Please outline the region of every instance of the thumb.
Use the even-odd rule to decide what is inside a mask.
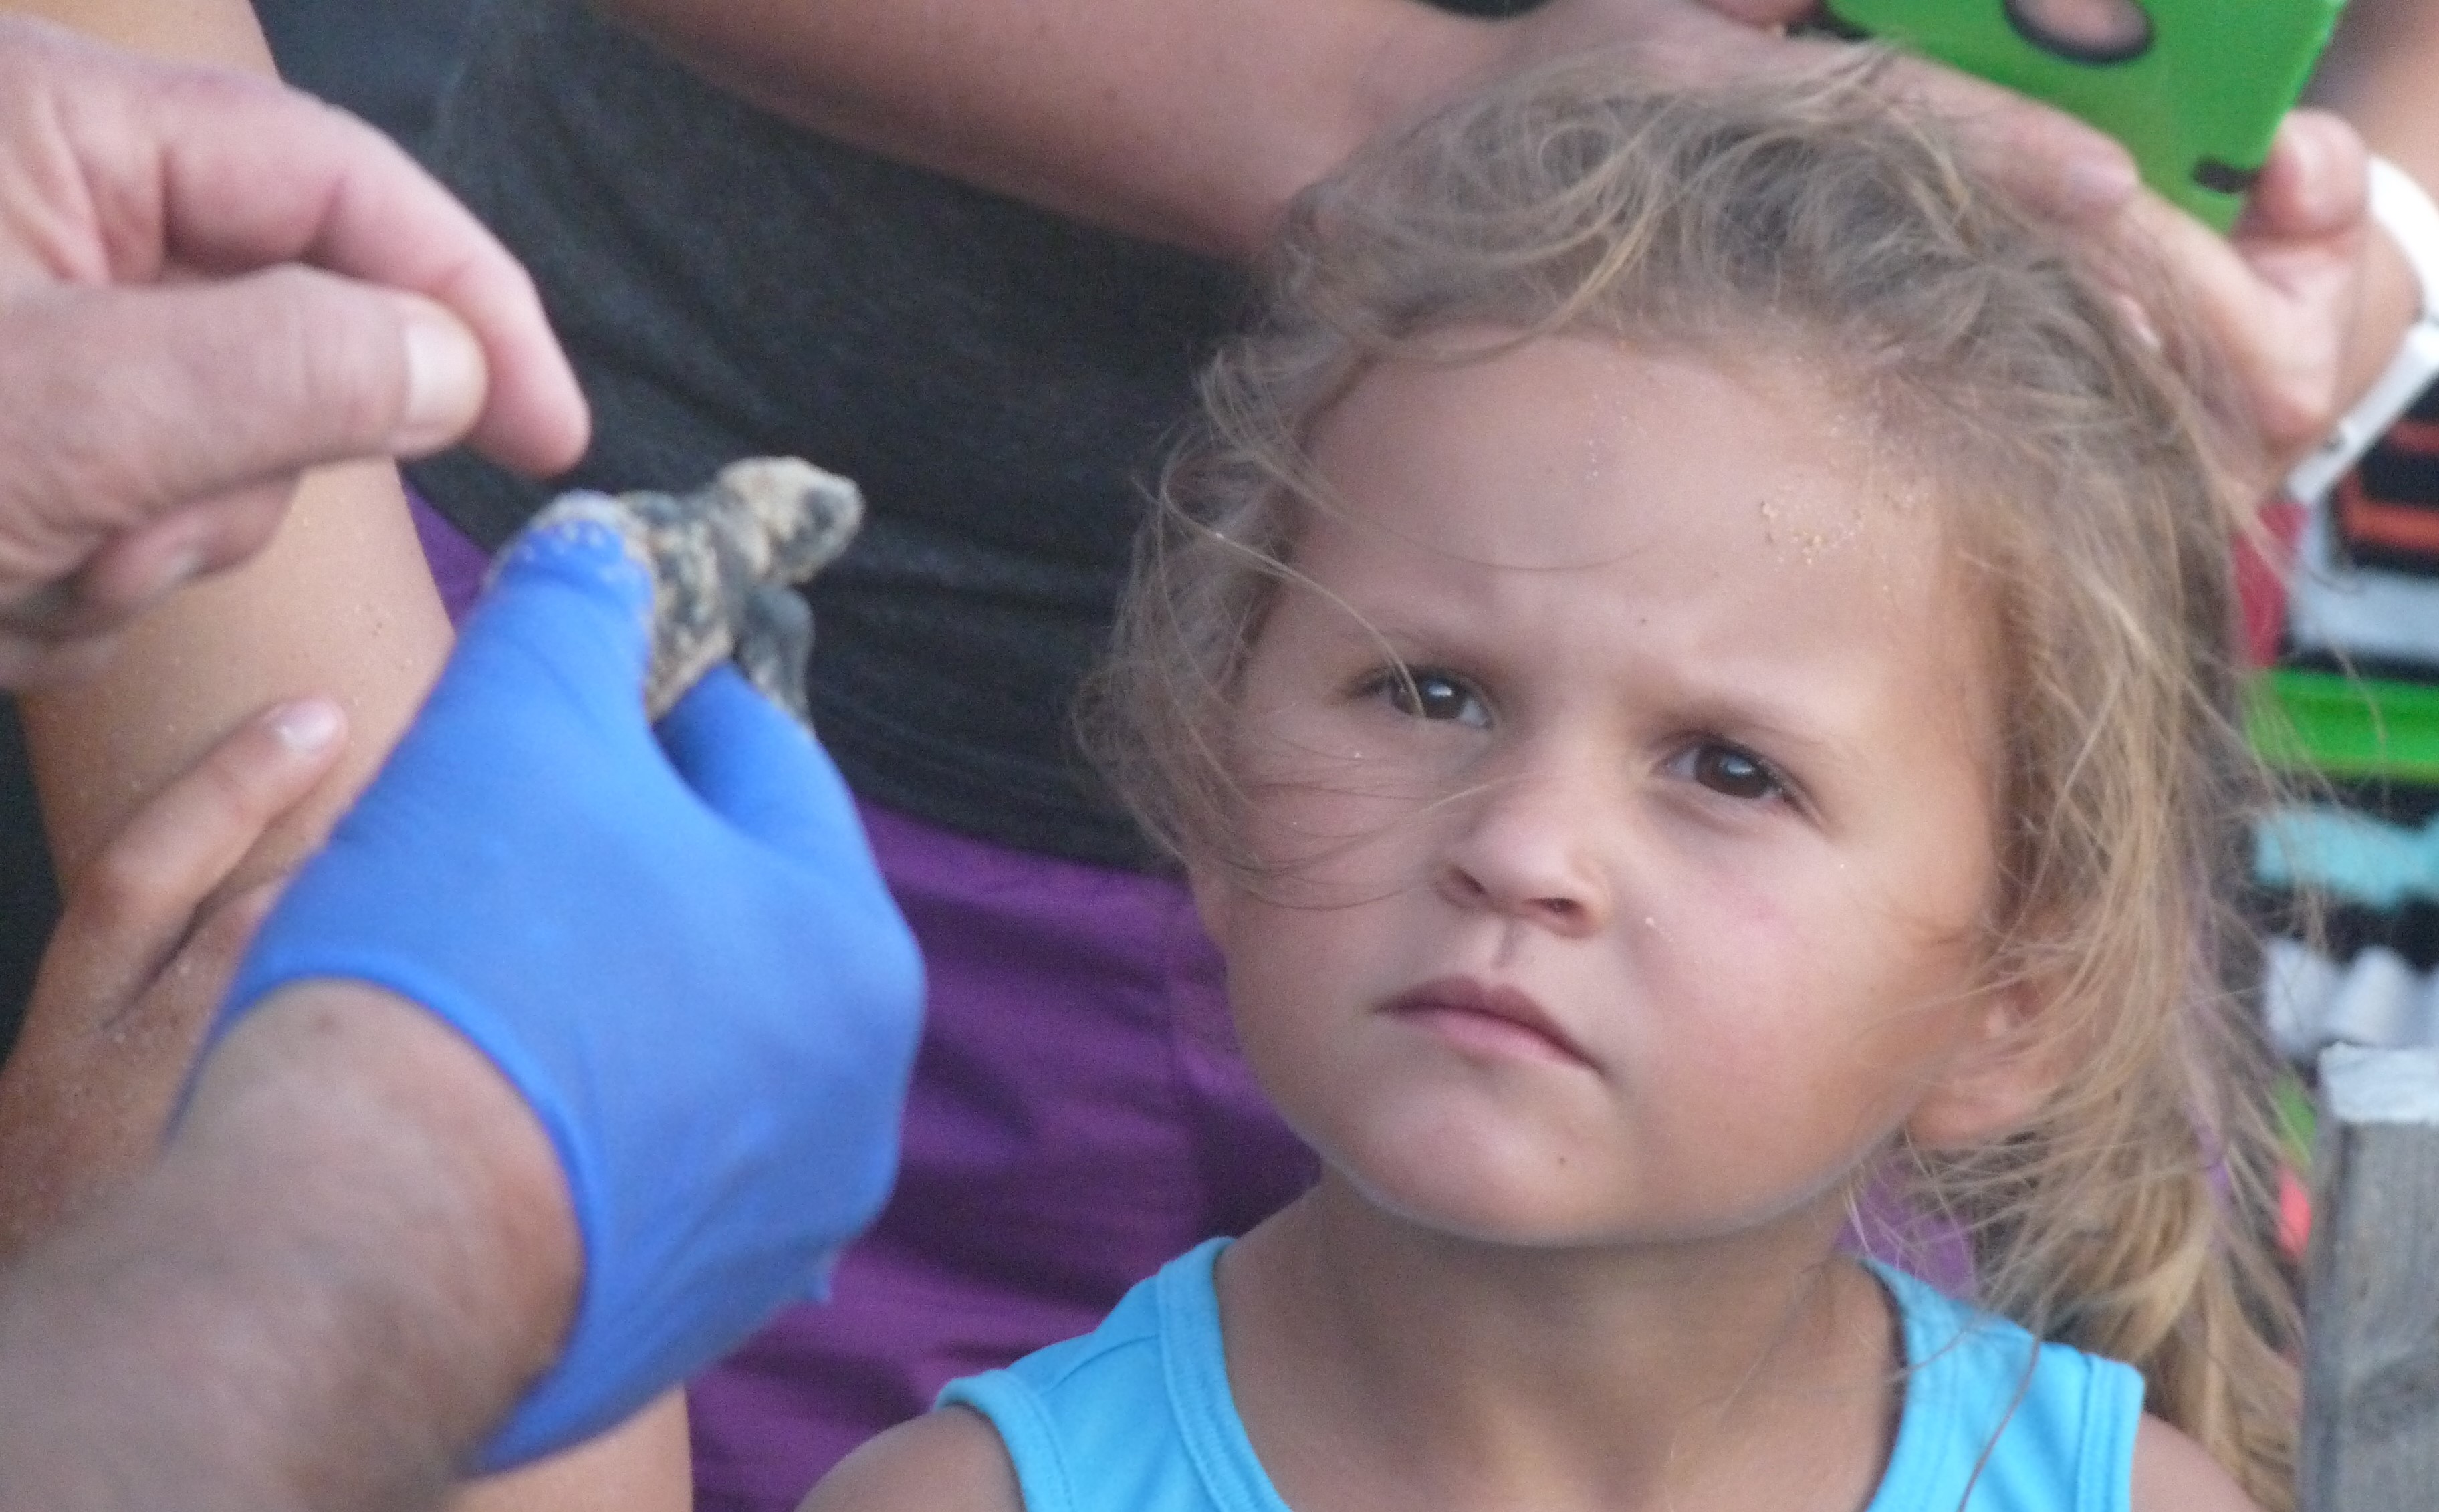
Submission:
[[[732,665],[713,668],[673,707],[657,727],[660,739],[673,765],[704,804],[740,830],[800,860],[833,863],[843,845],[865,853],[862,827],[846,787],[828,756],[793,719],[752,687]]]
[[[2363,222],[2367,212],[2368,151],[2359,134],[2342,118],[2322,110],[2296,109],[2282,120],[2236,229],[2236,237],[2274,237],[2293,239],[2341,234]]]
[[[482,349],[456,317],[421,296],[370,288],[318,270],[286,267],[225,280],[160,286],[84,289],[20,299],[0,312],[0,454],[9,456],[15,489],[38,501],[79,500],[79,525],[106,535],[134,527],[186,503],[330,462],[382,454],[413,454],[438,449],[464,432],[482,409],[488,382]]]

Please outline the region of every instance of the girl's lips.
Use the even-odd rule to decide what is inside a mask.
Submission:
[[[1455,1042],[1459,1048],[1499,1055],[1525,1055],[1592,1067],[1596,1063],[1532,997],[1513,987],[1487,985],[1469,977],[1446,977],[1414,987],[1384,1004],[1383,1012],[1415,1022]]]

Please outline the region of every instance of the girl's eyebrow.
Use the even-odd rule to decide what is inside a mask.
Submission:
[[[1382,656],[1412,664],[1464,654],[1465,645],[1475,640],[1453,624],[1436,623],[1400,611],[1394,615],[1373,614],[1358,601],[1335,598],[1326,625],[1326,650],[1345,649],[1369,656]]]
[[[1835,716],[1848,702],[1831,695],[1814,679],[1807,678],[1793,692],[1781,692],[1729,674],[1713,675],[1708,668],[1689,670],[1653,664],[1636,680],[1681,722],[1718,728],[1723,733],[1742,732],[1827,753],[1841,747]]]
[[[1864,753],[1843,715],[1855,702],[1837,673],[1844,659],[1825,654],[1790,660],[1766,654],[1709,657],[1683,662],[1658,652],[1630,658],[1631,675],[1679,725],[1767,744],[1791,760],[1850,768],[1860,764]],[[1360,584],[1334,599],[1330,642],[1368,656],[1392,656],[1414,667],[1448,663],[1451,669],[1487,676],[1514,664],[1515,652],[1484,619],[1486,606],[1456,596],[1445,599],[1400,591],[1389,603],[1371,603]]]
[[[1703,663],[1685,667],[1656,659],[1640,664],[1637,693],[1663,720],[1687,733],[1703,732],[1754,746],[1759,753],[1792,764],[1812,783],[1856,770],[1863,764],[1865,733],[1844,717],[1855,705],[1841,684],[1825,674],[1833,663],[1778,667],[1763,678]]]

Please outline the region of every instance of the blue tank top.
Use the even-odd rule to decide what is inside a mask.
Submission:
[[[1289,1512],[1256,1457],[1231,1399],[1212,1271],[1226,1240],[1212,1239],[1132,1289],[1095,1332],[1036,1351],[1008,1368],[952,1381],[937,1401],[972,1407],[993,1423],[1013,1462],[1027,1512]],[[2132,1450],[2145,1396],[2142,1378],[2128,1365],[2034,1339],[2018,1325],[1962,1306],[1901,1272],[1875,1267],[1901,1313],[1909,1370],[1896,1440],[1870,1512],[2123,1512],[2127,1507]]]

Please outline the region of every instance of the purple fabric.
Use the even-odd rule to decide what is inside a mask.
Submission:
[[[1878,1179],[1865,1185],[1840,1241],[1842,1250],[1880,1261],[1921,1278],[1949,1296],[1971,1303],[1978,1294],[1970,1245],[1962,1225],[1916,1206],[1904,1196],[1902,1186]]]
[[[461,620],[480,593],[489,564],[486,554],[442,516],[410,486],[405,489],[412,522],[428,567],[453,625]]]
[[[908,1110],[901,1179],[881,1221],[841,1263],[828,1306],[796,1307],[688,1389],[700,1512],[787,1512],[832,1464],[875,1432],[925,1411],[940,1385],[1093,1328],[1130,1287],[1207,1236],[1240,1233],[1309,1183],[1313,1159],[1273,1115],[1237,1053],[1219,959],[1177,881],[1016,852],[867,806],[862,811],[882,869],[924,950],[930,980],[927,1028]],[[1970,1280],[1958,1235],[1876,1197],[1860,1215],[1871,1250],[1953,1290]],[[482,553],[412,494],[418,530],[453,618],[480,592]]]
[[[882,868],[924,949],[931,980],[930,1015],[909,1110],[902,1173],[895,1198],[873,1234],[847,1254],[828,1307],[795,1308],[728,1362],[690,1385],[700,1509],[790,1509],[828,1467],[877,1430],[923,1411],[948,1379],[1003,1365],[1042,1344],[1091,1329],[1130,1286],[1208,1235],[1239,1233],[1309,1183],[1312,1160],[1272,1113],[1236,1052],[1218,959],[1177,882],[1017,853],[869,808],[863,812]]]

